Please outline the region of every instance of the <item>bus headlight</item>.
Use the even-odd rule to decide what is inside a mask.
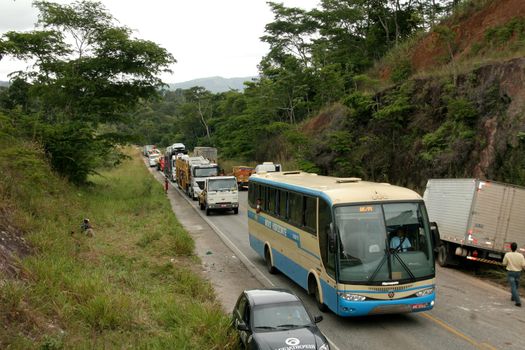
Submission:
[[[426,289],[417,292],[416,295],[418,297],[426,296],[432,294],[434,291],[434,287]]]
[[[361,295],[355,294],[350,293],[338,292],[338,295],[342,298],[348,301],[365,301],[366,299],[366,297]]]

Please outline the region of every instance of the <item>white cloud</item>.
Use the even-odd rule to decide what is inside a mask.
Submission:
[[[172,53],[178,62],[172,66],[173,74],[163,76],[164,80],[169,83],[211,76],[236,77],[257,75],[257,65],[268,50],[268,46],[259,39],[264,33],[264,26],[273,20],[273,16],[265,0],[103,0],[102,2],[113,16],[122,24],[134,29],[136,37],[154,41]],[[31,29],[36,20],[37,12],[31,5],[31,0],[0,0],[0,33],[9,30],[22,30]],[[7,80],[7,73],[26,66],[4,58],[0,63],[0,80]],[[320,0],[281,0],[285,5],[311,9]],[[70,3],[73,1],[61,0],[55,2]]]

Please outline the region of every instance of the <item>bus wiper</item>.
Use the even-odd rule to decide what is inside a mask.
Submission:
[[[372,282],[375,278],[379,272],[381,268],[387,260],[388,254],[388,249],[386,249],[385,252],[385,254],[375,270],[368,280],[367,282]]]
[[[406,271],[409,275],[412,280],[415,280],[415,277],[408,266],[407,266],[396,251],[397,250],[393,250],[392,253],[393,256],[398,260],[401,265]]]

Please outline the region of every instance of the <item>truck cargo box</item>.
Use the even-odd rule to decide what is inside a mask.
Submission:
[[[475,253],[484,252],[487,258],[501,259],[503,253],[509,250],[510,242],[517,242],[520,247],[525,246],[525,217],[523,208],[525,208],[525,188],[501,183],[476,179],[429,179],[423,198],[424,197],[430,220],[436,222],[439,228],[442,241],[454,243],[458,246],[470,247],[480,249]],[[465,256],[474,250],[468,249],[462,254]]]

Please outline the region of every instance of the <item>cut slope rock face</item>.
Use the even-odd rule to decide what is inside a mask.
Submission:
[[[487,115],[483,123],[485,132],[486,146],[481,150],[479,161],[474,170],[474,176],[481,178],[490,177],[491,168],[494,164],[498,154],[504,152],[508,146],[515,146],[519,143],[518,132],[525,132],[525,58],[522,58],[509,61],[503,64],[494,64],[485,66],[477,70],[476,74],[479,78],[479,90],[486,90],[497,84],[500,89],[500,99],[509,99],[509,105],[502,116],[495,115]]]
[[[10,214],[8,209],[4,208],[0,208],[0,276],[3,274],[12,277],[19,275],[21,271],[17,263],[18,260],[29,253],[30,249],[23,236],[21,231],[14,226],[10,219]]]

